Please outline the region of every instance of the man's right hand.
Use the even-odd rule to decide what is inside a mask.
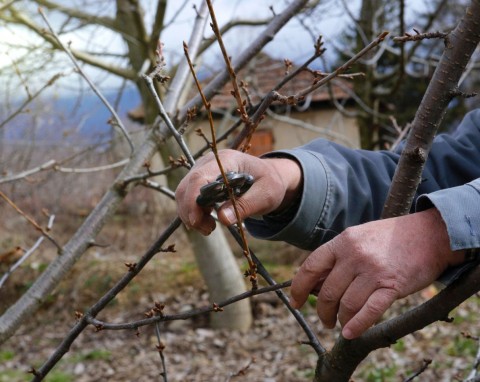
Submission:
[[[302,178],[302,172],[298,163],[294,160],[286,158],[268,158],[262,159],[233,150],[221,150],[219,154],[222,165],[225,171],[231,171],[250,174],[255,179],[251,188],[244,194],[236,199],[236,204],[241,219],[254,215],[261,215],[280,210],[285,207],[301,192]],[[197,230],[206,236],[215,229],[215,222],[211,215],[211,208],[202,208],[195,202],[201,187],[215,180],[220,173],[215,157],[211,152],[199,160],[180,183],[175,194],[179,216],[186,226]],[[230,225],[236,222],[236,218],[231,201],[227,201],[219,208],[218,213],[219,220],[226,225]]]

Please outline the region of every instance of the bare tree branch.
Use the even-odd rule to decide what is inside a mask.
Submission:
[[[53,85],[59,78],[69,75],[70,73],[67,74],[63,73],[58,73],[48,80],[46,84],[44,85],[38,90],[33,94],[28,96],[26,100],[11,114],[4,120],[0,124],[0,129],[2,128],[22,112],[28,104],[37,98],[45,90],[49,87]]]
[[[89,324],[102,329],[100,330],[135,330],[140,327],[150,325],[155,323],[189,319],[201,315],[212,312],[218,311],[219,308],[223,308],[244,299],[258,295],[276,291],[285,288],[290,287],[291,283],[291,279],[282,283],[271,285],[253,290],[253,289],[232,297],[223,301],[199,308],[186,311],[181,313],[171,314],[164,314],[132,322],[124,323],[109,323],[90,317],[86,318]]]
[[[54,30],[44,12],[39,7],[39,12],[46,23],[55,39],[71,60],[78,72],[85,80],[97,96],[102,102],[112,115],[114,119],[113,123],[112,123],[114,127],[118,127],[130,146],[131,152],[132,154],[135,148],[132,140],[123,123],[113,107],[112,107],[108,101],[99,90],[82,69],[75,58],[71,51],[67,46],[63,44],[59,37]]]
[[[80,20],[85,24],[101,25],[103,27],[117,31],[119,31],[116,24],[115,20],[113,18],[105,16],[99,16],[85,12],[77,7],[74,8],[63,5],[59,3],[47,0],[36,0],[36,3],[42,6],[51,10],[60,12],[72,18]]]
[[[22,216],[38,231],[53,244],[57,248],[59,256],[63,253],[63,249],[57,242],[54,238],[49,235],[47,231],[42,228],[34,219],[29,216],[23,211],[9,198],[1,191],[0,192],[0,197],[3,199]]]
[[[464,18],[451,33],[450,42],[446,47],[443,55],[429,85],[412,124],[413,133],[409,135],[403,152],[395,172],[382,215],[383,218],[403,215],[408,213],[411,207],[432,142],[438,128],[445,114],[446,109],[455,94],[461,76],[480,40],[480,27],[476,21],[475,16],[480,14],[480,4],[477,0],[473,0]]]
[[[181,224],[181,220],[177,217],[164,231],[157,240],[142,257],[138,262],[130,267],[128,272],[120,279],[110,291],[106,294],[86,312],[82,315],[77,323],[63,340],[59,346],[51,356],[36,373],[33,381],[41,381],[58,362],[69,349],[71,345],[75,340],[88,325],[91,318],[96,316],[118,293],[126,287],[129,283],[145,266],[150,261],[153,256],[159,252],[166,241],[171,235]]]
[[[0,290],[3,285],[10,275],[34,253],[37,248],[38,248],[45,238],[45,236],[40,236],[37,240],[32,247],[27,250],[5,273],[0,279]],[[51,215],[48,222],[47,227],[47,231],[51,230],[56,215]]]
[[[24,295],[0,317],[0,344],[10,337],[23,322],[38,306],[89,247],[98,233],[111,216],[134,185],[132,183],[124,184],[123,180],[133,177],[156,152],[159,143],[164,142],[171,134],[166,126],[160,123],[160,119],[149,132],[144,141],[136,150],[130,161],[118,176],[115,182],[105,194],[83,223],[79,229],[65,245],[63,255],[55,259]],[[291,18],[306,4],[307,0],[296,0],[286,7],[283,12],[277,15],[267,27],[233,63],[235,70],[240,69],[269,42],[278,31]],[[225,84],[229,77],[227,70],[217,75],[204,90],[207,100],[215,95],[216,90]],[[181,124],[186,118],[188,110],[201,104],[201,96],[197,96],[183,107],[177,116],[177,124]],[[174,92],[165,100],[165,109],[169,112],[175,108],[175,104],[173,95],[181,92]],[[197,35],[192,34],[189,44],[191,55],[196,44],[200,42]],[[182,89],[182,84],[180,80],[188,77],[188,66],[186,75],[182,74],[176,84],[174,89]],[[197,18],[196,25],[192,30],[198,32],[200,22],[204,23],[207,18]],[[65,343],[72,343],[75,338],[68,338]],[[77,335],[84,329],[76,328]],[[176,77],[171,85],[175,83]]]
[[[85,63],[104,70],[126,79],[135,80],[138,74],[133,71],[124,69],[107,62],[98,59],[98,58],[81,51],[71,49],[73,56],[77,59]],[[44,29],[38,25],[24,14],[11,7],[10,11],[12,15],[11,21],[25,26],[49,43],[56,49],[61,49],[60,44],[51,36],[45,33]]]

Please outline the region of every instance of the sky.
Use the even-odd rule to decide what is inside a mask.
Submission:
[[[344,9],[339,4],[340,0],[322,0],[318,9],[308,22],[309,31],[299,22],[298,18],[291,20],[263,51],[275,58],[282,59],[287,58],[297,63],[301,63],[303,59],[311,55],[313,48],[314,38],[321,34],[327,50],[325,56],[327,60],[333,58],[334,46],[340,34],[347,27],[349,20]],[[170,25],[162,33],[161,38],[165,46],[167,65],[172,65],[183,58],[183,41],[188,41],[191,28],[195,18],[194,3],[198,8],[203,0],[168,0],[166,19]],[[31,67],[40,66],[34,49],[30,48],[41,40],[38,36],[13,25],[0,24],[0,68],[11,67],[13,62],[27,52],[32,52],[25,64]],[[263,19],[271,15],[271,6],[277,14],[292,0],[215,0],[214,6],[219,24],[222,25],[233,19]],[[107,32],[102,28],[74,29],[62,36],[62,41],[71,43],[73,48],[94,50],[100,53],[107,52],[119,53],[124,51],[124,41],[117,35]],[[247,46],[264,27],[242,27],[224,36],[229,54],[233,56]],[[77,5],[82,10],[101,15],[107,14],[113,17],[115,10],[115,1],[79,0],[56,0],[56,2],[71,7]],[[90,67],[85,70],[101,88],[116,87],[120,84],[120,79],[106,75],[100,71]],[[218,47],[214,46],[203,58],[203,65],[214,68],[220,66],[221,58]],[[150,25],[153,19],[157,0],[140,0]],[[59,28],[64,20],[58,13],[48,10],[44,11],[55,28]],[[19,8],[31,6],[32,16],[37,18],[37,22],[44,25],[31,1],[19,0],[14,5]],[[63,91],[76,91],[78,80],[73,81],[69,78],[63,81]],[[33,89],[36,81],[44,82],[49,74],[48,70],[42,72],[42,77],[31,76],[29,80]],[[72,67],[64,53],[57,52],[56,57],[64,68]],[[429,2],[414,0],[406,0],[408,9],[422,7]],[[353,14],[357,14],[359,0],[344,1]],[[27,47],[22,50],[12,48],[17,44]],[[180,7],[181,11],[173,23],[169,23],[177,13]],[[211,30],[208,26],[204,36],[211,36]],[[11,46],[6,46],[3,42],[8,42]],[[53,70],[59,71],[57,65]]]
[[[188,41],[191,28],[195,18],[195,11],[192,4],[200,5],[201,0],[168,0],[166,19],[168,24],[182,5],[186,4],[175,19],[162,33],[161,38],[165,46],[166,55],[171,64],[183,58],[182,41]],[[288,58],[294,61],[298,61],[311,54],[313,47],[313,39],[301,24],[293,19],[275,38],[264,51],[276,58]],[[222,25],[230,20],[238,18],[247,19],[262,19],[271,16],[270,5],[278,13],[285,7],[286,0],[216,0],[214,4],[218,21]],[[0,67],[11,66],[13,61],[24,54],[28,49],[13,49],[14,45],[32,46],[41,40],[34,34],[20,27],[5,24],[0,26]],[[86,31],[73,31],[62,36],[63,42],[71,42],[73,48],[81,49],[86,47],[100,51],[121,52],[124,45],[122,39],[96,27]],[[264,27],[242,27],[225,36],[225,41],[230,54],[241,51],[259,32]],[[337,33],[343,29],[342,24],[347,22],[339,12],[332,12],[328,19],[320,20],[317,25],[310,25],[315,34],[323,33],[325,40],[333,39]],[[114,6],[108,6],[106,1],[97,3],[83,9],[97,13],[107,12],[114,17]],[[153,19],[155,7],[157,0],[141,0],[148,21]],[[204,58],[204,64],[213,65],[220,60],[219,49],[214,47]],[[64,20],[55,12],[45,10],[47,16],[52,24],[58,28]],[[81,1],[56,0],[57,2],[70,6]],[[211,30],[208,26],[204,36],[211,36]],[[16,6],[21,7],[25,5],[25,1],[18,1]],[[37,22],[45,25],[39,17]],[[8,42],[9,46],[5,46],[2,42]],[[332,0],[323,0],[328,4]],[[32,17],[38,17],[34,12]],[[99,10],[93,9],[100,6]]]

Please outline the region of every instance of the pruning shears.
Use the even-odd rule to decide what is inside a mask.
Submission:
[[[203,207],[212,207],[217,203],[221,203],[229,199],[228,189],[221,174],[216,179],[216,180],[201,187],[200,190],[200,194],[196,200],[197,204]],[[238,173],[233,171],[229,171],[225,173],[228,183],[232,190],[235,196],[241,196],[251,187],[254,182],[254,178],[252,175],[245,173]]]

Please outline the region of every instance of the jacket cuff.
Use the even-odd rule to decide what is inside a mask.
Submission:
[[[285,241],[300,248],[307,249],[312,249],[312,242],[318,235],[318,223],[321,219],[326,204],[328,185],[328,170],[325,163],[313,152],[305,150],[285,150],[265,155],[264,157],[283,157],[290,158],[297,161],[300,165],[303,173],[303,188],[301,197],[296,211],[288,210],[289,219],[282,218],[282,213],[274,215],[267,215],[257,218],[246,218],[245,224],[248,231],[254,236],[261,239]]]
[[[422,195],[417,199],[416,210],[421,211],[433,207],[437,208],[441,215],[446,225],[452,251],[465,250],[473,254],[464,264],[447,269],[439,278],[437,281],[441,286],[448,286],[456,280],[467,271],[479,264],[480,258],[478,255],[480,246],[480,178],[464,185],[434,192],[426,195]]]
[[[417,201],[416,208],[417,212],[434,206],[439,211],[446,225],[450,241],[450,246],[453,251],[458,250],[474,248],[480,248],[480,178],[461,186],[446,189],[420,196]]]

